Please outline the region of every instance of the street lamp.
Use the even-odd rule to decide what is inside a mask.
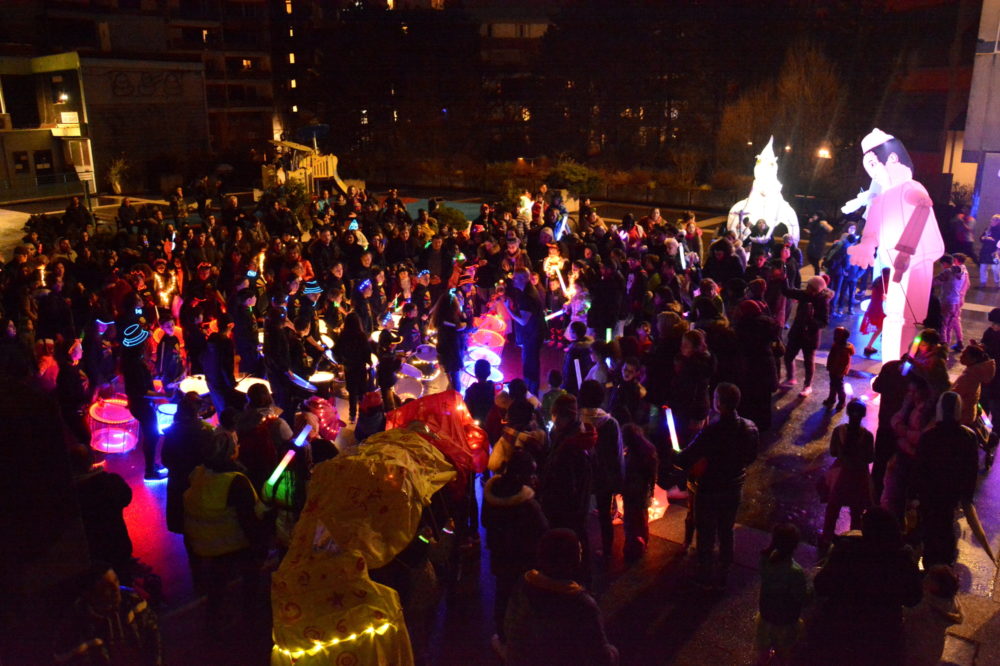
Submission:
[[[829,149],[825,147],[820,147],[817,152],[817,157],[820,159],[831,159],[831,154]]]

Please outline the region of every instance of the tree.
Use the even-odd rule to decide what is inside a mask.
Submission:
[[[752,165],[752,158],[772,135],[775,140],[775,151],[781,156],[780,167],[786,190],[828,190],[835,185],[835,165],[816,156],[820,148],[828,149],[837,162],[836,147],[840,145],[840,124],[847,95],[835,66],[815,44],[797,41],[789,50],[777,77],[750,89],[724,111],[718,139],[719,164],[735,171],[748,170]]]

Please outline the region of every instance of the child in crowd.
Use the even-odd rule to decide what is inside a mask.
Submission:
[[[572,341],[565,355],[562,369],[563,381],[563,388],[569,393],[576,395],[579,391],[579,386],[588,375],[593,363],[591,353],[591,348],[594,342],[592,338],[587,335],[585,321],[572,321],[568,329],[569,337]],[[577,370],[579,366],[579,377]]]
[[[846,392],[844,386],[845,378],[850,369],[851,359],[855,352],[853,344],[849,342],[849,332],[844,326],[838,326],[833,332],[833,343],[829,352],[827,363],[830,388],[828,397],[822,404],[829,409],[833,406],[836,412],[844,407],[846,400]]]
[[[557,399],[561,396],[568,393],[562,388],[563,378],[562,372],[556,369],[551,369],[548,374],[548,378],[549,390],[542,396],[541,409],[545,425],[551,422],[551,413],[552,407]]]
[[[550,346],[563,346],[565,342],[565,334],[568,318],[564,311],[567,301],[557,278],[549,277],[547,281],[549,287],[545,293],[545,309],[547,317],[555,313],[561,313],[551,319],[545,319],[548,330],[548,339],[546,344]]]
[[[951,349],[956,352],[962,349],[962,338],[961,311],[969,285],[969,278],[968,273],[964,266],[965,256],[960,253],[953,256],[945,254],[939,261],[943,268],[942,272],[934,278],[934,284],[940,287],[939,297],[941,310],[942,324],[940,331],[945,345],[954,337],[954,344]]]
[[[488,380],[492,370],[488,360],[480,359],[475,362],[474,370],[477,381],[470,385],[465,391],[465,402],[474,420],[485,426],[490,411],[494,404],[496,392],[494,382]]]
[[[418,316],[418,308],[416,304],[409,302],[403,305],[402,312],[402,318],[399,323],[398,333],[402,341],[398,344],[397,349],[401,351],[413,351],[423,343],[423,337]]]
[[[798,640],[803,623],[801,617],[802,610],[810,595],[808,579],[801,567],[792,557],[801,537],[798,528],[789,522],[774,527],[770,546],[761,553],[760,564],[761,586],[759,600],[759,609],[756,620],[756,645],[759,655],[758,663],[788,663],[793,648]]]
[[[624,507],[624,524],[625,538],[623,554],[626,562],[634,562],[644,554],[649,540],[648,517],[648,509],[653,493],[657,477],[658,459],[655,447],[645,436],[641,427],[630,422],[623,429],[623,441],[625,452],[625,474],[622,494]]]
[[[643,424],[648,421],[648,412],[644,400],[647,391],[640,382],[642,373],[642,367],[638,358],[630,357],[625,359],[622,365],[619,378],[612,388],[609,401],[609,412],[622,423],[634,423]]]

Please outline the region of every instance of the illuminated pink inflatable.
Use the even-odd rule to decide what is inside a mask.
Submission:
[[[884,306],[886,317],[883,329],[882,361],[899,359],[905,346],[915,334],[926,316],[933,278],[934,262],[944,253],[944,245],[932,207],[932,202],[925,188],[913,179],[912,162],[903,144],[896,138],[876,128],[862,140],[863,165],[873,181],[872,188],[844,207],[845,213],[867,204],[866,222],[860,243],[848,249],[851,262],[861,268],[890,266],[892,274]]]

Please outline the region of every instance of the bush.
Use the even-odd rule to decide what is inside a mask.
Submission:
[[[447,227],[451,228],[457,231],[464,231],[470,226],[469,222],[461,211],[451,207],[442,205],[437,208],[434,214],[439,224],[440,229]]]
[[[603,190],[605,186],[603,173],[597,171],[571,160],[565,160],[557,163],[548,175],[546,181],[549,187],[568,190],[571,196],[581,199],[586,196],[596,195]]]

